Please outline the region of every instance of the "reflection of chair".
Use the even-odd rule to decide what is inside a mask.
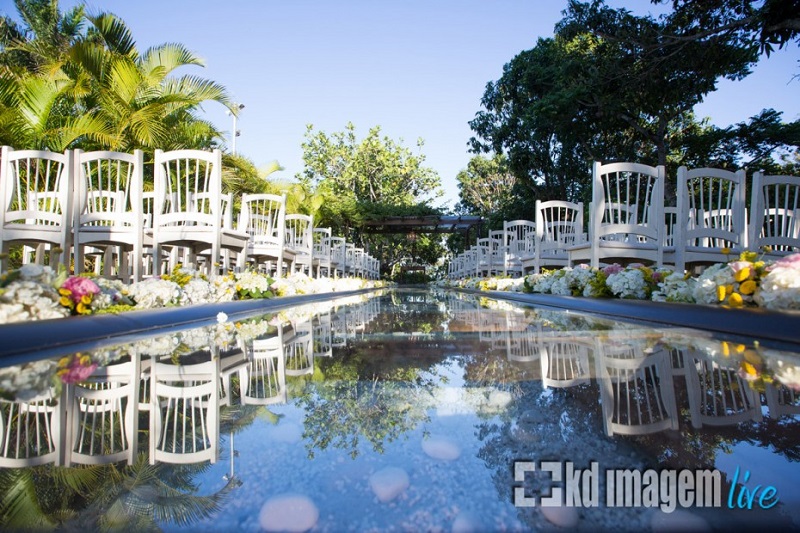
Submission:
[[[330,312],[317,315],[313,330],[313,357],[328,357],[332,356],[333,352],[332,322]]]
[[[745,170],[735,172],[710,168],[701,168],[689,170],[683,166],[678,169],[678,180],[677,223],[674,229],[674,263],[677,271],[682,272],[686,265],[721,262],[725,262],[728,256],[722,253],[722,248],[728,248],[736,255],[746,247],[747,229],[745,207]]]
[[[62,440],[65,433],[63,407],[60,396],[55,396],[55,391],[52,389],[45,394],[27,401],[10,401],[0,398],[0,467],[18,468],[52,463],[62,465]]]
[[[286,195],[258,194],[243,194],[238,229],[245,232],[249,235],[246,251],[242,255],[254,261],[257,269],[259,265],[264,264],[266,272],[270,273],[274,269],[277,277],[281,277],[283,269],[283,263],[291,261],[285,242],[285,211]],[[240,257],[239,263],[244,265],[244,257]]]
[[[285,354],[286,375],[291,376],[297,376],[313,374],[313,342],[312,325],[310,321],[295,324],[293,335],[284,344]]]
[[[219,407],[220,359],[207,352],[198,352],[188,356],[181,357],[182,365],[154,361],[151,366],[150,443],[150,464],[157,461],[180,464],[201,462],[207,460],[214,463],[219,455]],[[197,358],[200,362],[191,362]]]
[[[673,384],[669,355],[663,348],[646,356],[636,341],[626,344],[597,341],[595,356],[604,416],[604,424],[607,434],[640,435],[678,428],[676,399]]]
[[[250,352],[248,365],[240,370],[241,401],[243,405],[261,405],[285,403],[287,399],[284,346],[283,341],[283,327],[279,325],[277,334],[267,338],[255,338],[248,347]]]
[[[736,369],[723,367],[699,354],[686,359],[687,371],[687,381],[692,425],[697,428],[707,425],[730,425],[749,420],[760,421],[762,417],[760,397],[738,373]]]
[[[771,246],[771,251],[763,255],[769,258],[776,258],[800,251],[800,177],[784,175],[767,176],[760,172],[756,172],[753,177],[753,186],[750,218],[751,216],[749,248],[758,251],[763,246]]]
[[[58,153],[34,150],[16,150],[4,145],[0,159],[0,250],[0,272],[8,271],[8,256],[11,243],[27,245],[37,251],[37,261],[43,249],[39,244],[50,246],[50,265],[55,270],[59,261],[69,270],[71,238],[73,191],[73,151]]]
[[[120,247],[118,274],[122,281],[128,283],[132,273],[133,281],[141,280],[143,241],[143,201],[142,197],[143,175],[143,151],[137,150],[133,155],[124,153],[103,151],[86,153],[76,149],[75,156],[77,166],[75,212],[73,227],[74,240],[75,274],[81,274],[84,264],[84,246]],[[111,266],[107,261],[104,267],[104,275],[112,275]],[[129,254],[131,259],[130,273],[128,267]],[[105,258],[110,259],[112,255],[107,253]]]
[[[783,416],[793,416],[800,415],[800,393],[786,386],[777,384],[766,384],[765,396],[768,408],[768,413],[771,418],[777,419]]]
[[[230,229],[223,211],[221,168],[221,153],[218,149],[211,152],[196,150],[180,150],[168,152],[155,151],[155,187],[152,236],[153,240],[153,263],[156,267],[160,264],[162,251],[165,245],[180,246],[188,249],[188,262],[195,263],[197,255],[209,254],[208,272],[216,272],[224,249],[237,253],[245,252],[248,234]]]
[[[533,362],[539,359],[541,353],[538,341],[538,335],[541,331],[541,327],[531,325],[522,330],[511,330],[507,346],[507,360],[527,363]]]
[[[124,461],[132,465],[138,449],[137,431],[140,376],[140,358],[136,355],[129,361],[97,368],[88,379],[67,387],[67,394],[70,400],[68,405],[68,433],[67,442],[70,447],[65,458],[67,466],[71,463],[86,464],[103,464]]]
[[[635,163],[612,163],[604,165],[596,161],[593,168],[592,205],[590,211],[588,241],[581,242],[568,248],[569,264],[589,261],[591,267],[598,267],[600,262],[619,261],[647,261],[661,266],[663,262],[663,234],[664,228],[663,211],[665,171],[663,166],[654,167]]]
[[[541,343],[541,359],[542,385],[547,388],[567,388],[590,382],[589,348],[586,344],[570,340],[547,339],[549,340]]]

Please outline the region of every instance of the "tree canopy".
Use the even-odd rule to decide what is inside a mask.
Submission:
[[[508,167],[520,183],[516,190],[518,202],[530,203],[537,198],[589,201],[591,160],[628,160],[676,167],[681,164],[730,166],[750,162],[774,169],[776,153],[793,154],[798,147],[797,124],[782,124],[779,113],[769,109],[747,122],[721,130],[695,118],[693,108],[715,89],[720,79],[740,80],[748,75],[762,52],[788,45],[799,34],[792,24],[774,23],[774,16],[796,1],[734,2],[723,0],[702,2],[674,1],[672,11],[657,17],[633,15],[629,10],[607,7],[602,0],[587,2],[570,0],[563,19],[557,24],[554,37],[539,39],[534,48],[521,52],[505,65],[501,79],[488,83],[481,102],[483,108],[469,124],[476,135],[469,142],[475,153],[492,152],[506,155]]]

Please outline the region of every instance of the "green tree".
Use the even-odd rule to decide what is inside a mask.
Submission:
[[[175,76],[175,70],[188,66],[203,66],[202,60],[179,43],[167,43],[140,53],[129,30],[122,20],[110,13],[86,15],[82,6],[61,15],[56,0],[17,0],[16,4],[23,24],[18,26],[9,16],[2,17],[0,28],[0,122],[0,140],[17,148],[45,148],[58,151],[69,148],[129,150],[137,149],[213,148],[222,134],[211,124],[199,118],[197,112],[202,102],[215,101],[230,107],[231,103],[224,87],[215,82],[191,75]]]
[[[410,205],[426,197],[437,197],[442,195],[440,180],[434,170],[424,166],[425,158],[421,151],[415,154],[400,143],[381,135],[380,126],[373,127],[365,138],[358,140],[353,123],[348,123],[345,130],[328,135],[324,132],[315,132],[312,124],[307,127],[306,138],[302,145],[305,168],[299,179],[316,184],[327,180],[335,193],[348,195],[359,201],[403,205]],[[416,144],[420,151],[424,143],[420,138]]]
[[[496,155],[490,159],[480,156],[473,157],[469,162],[466,169],[459,172],[456,177],[458,183],[460,200],[458,209],[463,212],[486,217],[503,209],[513,198],[512,193],[516,183],[516,177],[507,168],[505,155]]]
[[[759,45],[737,33],[719,32],[698,36],[696,13],[680,9],[657,18],[635,16],[626,10],[609,8],[600,0],[584,3],[571,0],[553,39],[540,39],[535,48],[519,54],[505,67],[502,79],[488,85],[482,101],[486,111],[478,113],[471,125],[478,136],[471,141],[474,150],[508,153],[510,169],[533,189],[543,195],[572,199],[577,196],[587,201],[590,160],[625,159],[660,164],[680,159],[682,132],[692,120],[691,110],[723,78],[738,80],[747,75],[758,57]]]

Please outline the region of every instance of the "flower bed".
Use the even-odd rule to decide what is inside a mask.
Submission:
[[[384,282],[357,278],[311,278],[305,274],[295,273],[285,278],[275,280],[265,275],[251,271],[208,276],[186,267],[177,267],[171,274],[147,279],[127,286],[118,281],[89,275],[69,276],[63,270],[57,273],[50,268],[37,265],[26,265],[21,268],[0,276],[0,324],[59,318],[71,316],[188,305],[317,293],[337,292],[384,286]]]
[[[436,283],[440,286],[486,290],[513,291],[573,296],[602,297],[722,305],[730,307],[759,307],[775,310],[800,310],[800,254],[794,254],[772,262],[765,262],[752,252],[744,252],[737,258],[727,263],[715,264],[705,269],[701,275],[693,277],[665,268],[655,269],[639,264],[632,264],[625,267],[615,264],[599,269],[582,265],[572,268],[548,271],[519,278],[471,278],[460,280],[441,280]]]

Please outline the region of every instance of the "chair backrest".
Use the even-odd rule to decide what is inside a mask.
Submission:
[[[339,265],[343,265],[345,258],[345,238],[341,237],[330,237],[331,245],[331,261]]]
[[[786,255],[800,251],[800,177],[787,175],[766,175],[757,171],[753,177],[753,186],[750,215],[751,220],[749,246],[753,250],[758,250],[763,246],[770,246],[772,250],[766,255],[779,256]]]
[[[330,261],[331,253],[331,235],[332,233],[331,228],[313,228],[313,254],[316,259],[320,259],[324,261]]]
[[[518,257],[525,253],[525,243],[526,239],[529,234],[535,234],[536,228],[534,222],[526,220],[515,220],[513,221],[504,221],[504,229],[507,248],[507,253],[512,257]]]
[[[282,247],[285,241],[285,216],[286,194],[279,195],[269,194],[243,194],[239,217],[238,230],[246,232],[249,236],[251,245],[271,245],[277,247]]]
[[[288,247],[292,249],[299,255],[306,255],[311,258],[313,247],[313,217],[308,215],[298,214],[290,214],[285,216],[286,234],[286,243]]]
[[[35,150],[16,150],[5,145],[0,153],[0,240],[0,250],[6,253],[9,242],[35,243],[50,243],[54,245],[51,261],[58,257],[68,269],[70,262],[71,233],[73,212],[73,185],[74,179],[73,152],[69,150],[63,153]],[[0,260],[0,271],[7,268],[7,256],[1,255]]]
[[[212,152],[197,150],[155,151],[155,201],[153,218],[154,235],[159,228],[181,226],[220,228],[222,223],[221,160],[221,152],[217,149]]]
[[[727,247],[743,250],[747,241],[747,229],[745,211],[745,170],[735,172],[712,168],[699,168],[690,170],[682,165],[678,170],[678,225],[675,232],[676,251],[684,246],[692,247],[719,248]]]
[[[566,253],[566,247],[576,243],[581,238],[583,231],[583,202],[576,203],[558,200],[542,201],[535,201],[537,246],[540,254],[547,251],[551,253],[560,252]]]
[[[659,242],[663,231],[663,191],[665,174],[663,166],[654,167],[642,164],[625,162],[604,164],[595,161],[593,176],[593,207],[590,214],[593,239],[618,240],[632,241],[633,239]]]
[[[132,154],[110,151],[84,152],[76,149],[75,155],[77,183],[76,188],[74,229],[78,232],[82,226],[111,226],[139,231],[142,226],[143,151],[137,150]]]

